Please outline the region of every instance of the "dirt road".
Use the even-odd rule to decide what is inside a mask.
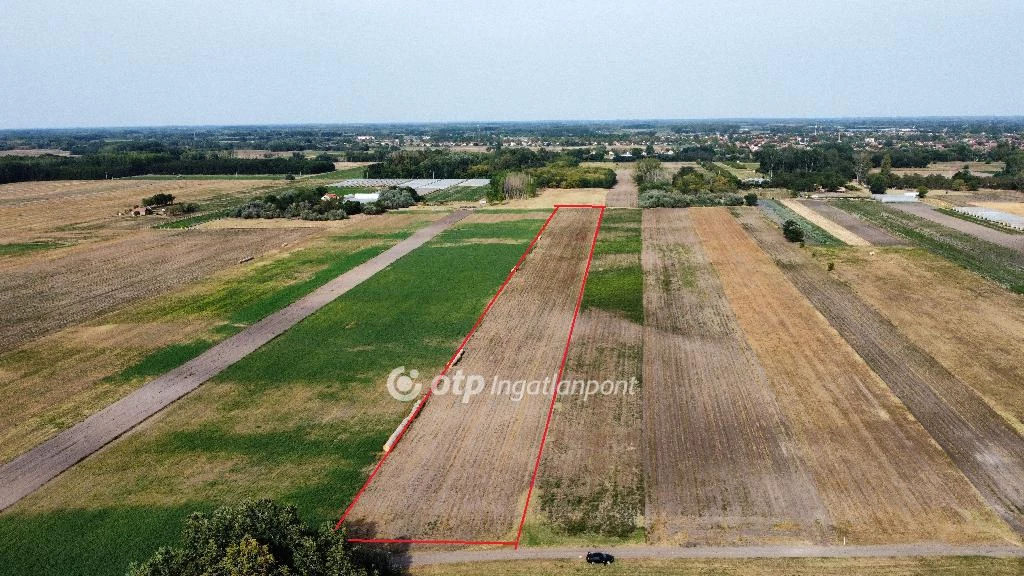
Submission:
[[[606,200],[607,207],[621,207],[636,208],[638,205],[638,190],[636,185],[633,180],[633,169],[619,169],[615,171],[616,173],[616,182],[613,188],[609,190]]]
[[[859,558],[968,556],[1009,557],[1024,557],[1024,548],[1007,546],[956,546],[936,544],[903,544],[898,545],[842,546],[745,546],[723,547],[665,547],[643,546],[578,548],[572,547],[544,547],[513,549],[505,549],[414,552],[400,560],[411,566],[420,566],[474,562],[554,559],[572,559],[583,558],[588,551],[600,550],[613,554],[617,560],[637,558],[661,558],[665,559],[708,558]]]
[[[0,468],[0,510],[5,509],[83,459],[190,392],[223,370],[290,328],[300,321],[426,242],[472,212],[460,210],[420,230],[383,253],[329,282],[314,292],[218,344],[196,358],[153,380],[134,392],[22,455]]]

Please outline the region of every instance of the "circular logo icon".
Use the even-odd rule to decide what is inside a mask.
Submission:
[[[418,397],[422,389],[422,385],[416,379],[419,375],[418,371],[414,369],[409,371],[408,375],[405,374],[405,367],[401,366],[392,370],[389,374],[386,385],[391,396],[397,400],[404,402],[410,401]]]

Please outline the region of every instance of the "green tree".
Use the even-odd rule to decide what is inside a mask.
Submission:
[[[923,186],[919,186],[917,189],[917,197],[922,199],[925,198],[929,191],[927,187]]]
[[[886,177],[881,174],[870,174],[867,180],[869,189],[872,194],[884,194],[888,188],[888,182]]]
[[[794,220],[786,220],[782,227],[782,231],[785,238],[791,242],[804,242],[804,231],[800,225]]]
[[[866,152],[862,152],[856,157],[855,172],[858,183],[863,183],[867,177],[872,166],[871,155]]]
[[[633,177],[634,181],[641,189],[652,186],[657,186],[663,183],[666,178],[663,172],[661,161],[655,158],[644,158],[635,162]]]
[[[751,192],[744,195],[744,201],[747,206],[758,206],[758,194]]]
[[[301,521],[295,506],[284,506],[269,500],[259,500],[220,508],[209,514],[195,512],[184,521],[180,547],[161,547],[144,563],[131,565],[129,576],[282,576],[286,575],[319,576],[356,576],[374,574],[396,574],[400,572],[385,552],[352,546],[345,542],[343,532],[334,532],[328,525],[315,530]]]

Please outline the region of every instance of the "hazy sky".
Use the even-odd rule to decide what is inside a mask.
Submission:
[[[836,0],[659,1],[491,0],[228,1],[0,0],[0,128],[91,126],[502,120],[934,115],[1024,115],[1024,1]]]

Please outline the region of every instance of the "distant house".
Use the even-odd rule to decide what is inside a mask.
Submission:
[[[139,206],[135,206],[129,211],[129,215],[133,216],[137,216],[152,215],[152,208],[145,206]]]
[[[330,201],[339,199],[339,195],[330,192],[325,194],[321,197],[321,201]]]

